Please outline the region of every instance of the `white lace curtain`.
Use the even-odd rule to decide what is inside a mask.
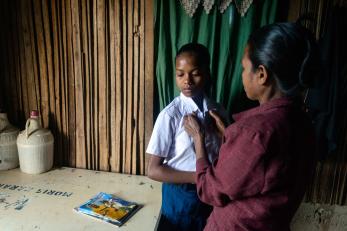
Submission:
[[[219,4],[219,10],[222,14],[224,12],[233,0],[179,0],[181,4],[186,12],[192,18],[194,14],[200,3],[201,4],[202,2],[205,11],[208,15],[210,11],[215,3],[216,2],[220,3]],[[241,15],[242,16],[244,16],[251,4],[252,4],[253,0],[234,0],[235,5],[238,11]]]

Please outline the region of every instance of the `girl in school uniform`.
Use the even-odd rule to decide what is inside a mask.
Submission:
[[[186,231],[202,230],[211,211],[211,207],[201,202],[197,195],[195,181],[196,159],[193,140],[184,129],[183,122],[184,116],[193,113],[199,121],[205,136],[206,148],[209,154],[208,158],[211,162],[218,153],[221,142],[221,137],[215,124],[211,123],[211,116],[219,115],[223,118],[227,118],[226,113],[220,105],[206,97],[204,90],[210,77],[210,56],[206,47],[200,44],[194,43],[190,43],[183,46],[178,52],[176,56],[176,83],[181,92],[174,100],[161,111],[156,120],[151,138],[146,151],[150,156],[148,171],[148,177],[154,180],[163,182],[162,191],[162,199],[161,216],[157,230],[175,230]]]

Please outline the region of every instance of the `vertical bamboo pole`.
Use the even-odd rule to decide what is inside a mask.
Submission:
[[[141,28],[139,16],[139,11],[140,11],[139,7],[138,0],[135,0],[133,7],[133,22],[132,29],[131,33],[133,41],[133,52],[132,57],[133,65],[132,63],[133,70],[131,78],[133,79],[133,83],[131,86],[132,90],[133,104],[133,113],[131,113],[133,122],[132,125],[132,135],[131,140],[132,146],[130,156],[131,154],[131,173],[137,173],[137,165],[139,153],[138,146],[138,140],[139,132],[138,134],[139,111],[139,107],[142,107],[138,104],[139,96],[138,98],[139,88],[139,77],[140,79],[139,69],[140,51],[139,53],[140,35],[140,28]]]
[[[132,146],[131,142],[134,129],[133,110],[133,52],[133,33],[132,35],[133,29],[133,6],[132,1],[127,1],[127,25],[126,23],[127,29],[127,46],[126,50],[127,56],[127,62],[126,66],[127,70],[126,81],[126,85],[125,87],[127,91],[125,97],[127,98],[126,111],[126,149],[125,156],[126,154],[125,162],[125,166],[124,173],[131,173],[132,155]]]
[[[67,86],[68,88],[67,59],[67,40],[66,23],[66,19],[65,0],[61,0],[59,10],[61,17],[58,21],[59,24],[61,21],[61,28],[60,26],[61,31],[60,50],[60,62],[62,73],[60,85],[62,90],[61,94],[62,98],[62,113],[63,145],[64,143],[63,149],[64,153],[63,158],[63,164],[70,166],[69,157],[69,151],[70,147],[69,138],[69,132],[68,123],[69,125],[68,116],[68,93]]]
[[[115,106],[114,104],[115,110],[115,119],[116,125],[115,130],[115,143],[116,149],[115,154],[116,158],[115,163],[115,167],[114,171],[118,172],[122,172],[123,152],[123,147],[122,136],[126,134],[122,134],[123,128],[122,130],[123,120],[123,112],[122,114],[123,104],[122,106],[123,99],[122,94],[123,78],[124,63],[122,58],[124,53],[122,45],[123,45],[123,36],[124,32],[123,21],[123,16],[122,12],[123,6],[122,1],[117,1],[115,8],[115,30],[116,28],[115,37],[116,41],[115,46],[116,57],[115,58],[115,64],[116,68],[115,72]]]
[[[98,85],[99,81],[98,80],[98,73],[99,69],[98,60],[98,27],[97,29],[98,24],[98,20],[97,1],[95,0],[93,2],[93,55],[94,73],[93,79],[94,91],[94,99],[93,97],[94,105],[93,111],[94,119],[93,123],[94,129],[94,151],[93,149],[94,157],[94,164],[95,162],[94,169],[100,170],[100,161],[99,157],[100,153],[99,146],[99,135],[98,131],[99,117],[99,101],[98,94],[99,96]]]
[[[5,11],[9,12],[9,14],[4,12],[5,16],[8,20],[6,28],[3,32],[4,33],[3,37],[6,37],[7,43],[6,48],[7,46],[8,67],[7,65],[8,73],[8,79],[9,89],[11,89],[9,98],[11,107],[6,108],[8,113],[12,122],[17,120],[17,115],[16,111],[18,107],[18,97],[16,85],[17,81],[16,70],[16,60],[17,54],[15,53],[16,49],[15,50],[16,41],[15,43],[16,35],[16,27],[15,22],[16,24],[15,14],[11,13],[14,5],[12,2],[5,7]],[[5,59],[4,62],[5,64]]]
[[[121,14],[122,38],[121,50],[122,50],[121,62],[122,66],[121,87],[120,86],[121,92],[121,103],[120,107],[122,108],[121,115],[122,119],[121,128],[121,148],[122,146],[121,153],[122,163],[121,172],[127,172],[126,169],[126,164],[125,164],[127,156],[126,155],[126,146],[127,148],[126,138],[128,137],[127,130],[126,121],[127,123],[127,103],[128,105],[127,93],[128,89],[127,88],[127,80],[128,70],[127,66],[128,62],[127,54],[128,56],[127,47],[128,49],[127,36],[128,31],[127,24],[127,19],[128,21],[127,14],[127,2],[128,1],[124,0],[122,2]]]
[[[105,6],[104,10],[105,14],[104,21],[105,19],[105,35],[104,33],[105,39],[105,87],[106,85],[105,92],[106,120],[106,128],[105,132],[107,144],[106,145],[107,150],[106,154],[107,162],[107,171],[110,171],[111,167],[110,165],[111,151],[111,142],[110,138],[111,134],[110,123],[111,125],[110,116],[110,99],[111,94],[110,89],[111,89],[110,80],[111,82],[110,71],[111,66],[110,63],[110,36],[109,38],[110,32],[110,23],[109,16],[110,12],[109,7],[110,9],[110,5],[109,1],[105,1]]]
[[[52,25],[50,25],[50,19],[51,15],[49,15],[49,11],[47,3],[45,0],[42,0],[42,13],[44,37],[45,43],[44,42],[46,53],[46,64],[47,68],[48,84],[48,95],[49,99],[48,101],[49,105],[48,110],[49,108],[48,118],[49,124],[46,124],[53,130],[54,134],[56,130],[56,121],[55,98],[55,85],[53,73],[53,57],[51,39],[51,33],[50,29],[52,28]]]
[[[1,36],[0,39],[0,54],[3,54],[1,55],[0,56],[0,80],[3,81],[4,81],[5,64],[4,57],[5,43],[4,39],[5,40],[4,36]],[[0,108],[3,109],[4,109],[5,103],[5,93],[4,86],[2,85],[0,85]],[[4,2],[0,2],[0,20],[3,21],[4,21],[5,14],[4,12],[6,11],[5,4]]]
[[[76,165],[76,123],[75,110],[76,106],[75,101],[75,81],[73,59],[73,55],[72,32],[72,20],[71,16],[72,12],[71,5],[71,0],[66,0],[65,11],[66,9],[66,19],[67,41],[67,65],[68,89],[67,87],[68,93],[68,117],[69,139],[69,165],[73,167],[77,166]]]
[[[2,65],[4,65],[4,67],[8,67],[8,68],[4,68],[3,73],[3,78],[4,80],[2,82],[4,89],[10,89],[10,71],[9,69],[10,65],[11,65],[10,60],[10,53],[11,53],[8,43],[10,40],[9,35],[10,37],[10,28],[8,20],[6,20],[4,24],[3,31],[3,36],[1,36],[2,38],[3,49],[4,53],[3,54],[3,61]],[[9,18],[8,11],[9,5],[8,7],[8,2],[4,2],[3,4],[5,4],[3,6],[5,10],[3,13],[5,18]],[[10,112],[11,109],[7,108],[6,107],[6,111],[9,112]],[[6,104],[8,105],[11,103],[7,102]],[[11,94],[10,91],[9,94]]]
[[[115,53],[116,33],[115,26],[115,1],[111,0],[109,4],[109,18],[108,16],[109,24],[109,39],[110,47],[109,51],[110,55],[109,64],[110,88],[110,145],[110,170],[115,172],[116,168],[115,163],[117,158],[116,155],[116,140],[115,131],[117,130],[116,123],[116,118],[115,113],[116,109],[115,106],[116,94],[115,90],[116,80]]]
[[[140,69],[139,78],[140,81],[139,86],[139,106],[140,104],[139,113],[138,123],[139,137],[139,154],[137,157],[137,161],[139,166],[139,170],[138,174],[145,174],[145,117],[145,75],[145,45],[146,47],[145,40],[145,36],[144,32],[146,20],[145,22],[145,4],[144,0],[140,0],[140,20],[139,35],[140,41],[139,45],[140,55],[139,65]]]
[[[89,45],[88,40],[90,39],[90,35],[88,33],[88,21],[87,12],[88,6],[88,2],[81,2],[81,13],[82,21],[81,19],[82,27],[81,33],[82,51],[82,74],[85,84],[85,88],[84,92],[85,96],[84,98],[85,102],[85,110],[84,114],[85,118],[85,154],[86,162],[84,168],[91,168],[91,143],[90,122],[91,124],[90,117],[91,112],[90,105],[90,74],[89,61],[88,57],[90,56],[88,45]]]
[[[63,164],[63,160],[62,156],[64,155],[63,150],[63,146],[62,137],[64,136],[62,128],[62,124],[61,107],[62,99],[60,93],[60,79],[62,76],[60,75],[61,71],[60,58],[60,52],[61,54],[59,39],[60,41],[60,34],[59,32],[60,24],[58,6],[56,0],[52,0],[51,4],[52,22],[51,26],[52,28],[52,33],[53,49],[52,53],[53,57],[53,66],[54,74],[53,72],[54,90],[54,96],[55,112],[56,126],[55,145],[55,154],[54,156],[56,164],[61,165]]]
[[[94,169],[95,164],[94,155],[95,151],[94,138],[94,122],[93,124],[94,118],[94,103],[93,99],[94,95],[93,80],[95,75],[94,74],[94,70],[95,66],[93,62],[93,43],[94,39],[93,34],[93,29],[92,31],[93,25],[92,20],[94,19],[93,16],[93,9],[90,8],[93,7],[93,2],[89,1],[87,5],[87,26],[88,48],[88,61],[89,83],[89,114],[90,118],[89,119],[90,127],[89,131],[90,141],[89,147],[90,151],[89,158],[89,169]]]
[[[30,96],[28,92],[28,88],[27,86],[30,79],[31,81],[33,72],[31,68],[32,68],[31,57],[30,37],[28,25],[28,19],[29,21],[28,13],[27,9],[29,8],[28,5],[30,5],[28,1],[24,1],[26,2],[20,2],[20,6],[21,14],[20,13],[21,21],[21,29],[20,27],[21,35],[22,40],[21,38],[20,51],[24,51],[24,55],[21,56],[21,71],[22,69],[21,75],[22,85],[21,87],[23,92],[24,112],[26,118],[28,117],[29,113],[29,112],[32,108],[34,103],[30,103],[30,99],[29,101]],[[36,86],[32,84],[32,81],[29,82],[34,86]]]
[[[18,85],[17,88],[19,93],[20,91],[20,104],[19,102],[20,108],[20,119],[21,119],[18,123],[19,126],[25,120],[27,115],[25,114],[27,106],[27,101],[25,100],[26,94],[26,89],[24,90],[23,76],[26,76],[26,73],[24,72],[25,66],[24,60],[25,60],[23,53],[24,47],[22,24],[22,10],[21,3],[19,0],[15,0],[15,5],[16,9],[20,9],[16,12],[17,19],[16,26],[18,38],[17,37],[18,55],[17,61],[18,63],[17,74],[18,72],[17,81]]]
[[[10,33],[10,28],[8,20],[6,20],[4,24],[3,31],[2,41],[3,45],[3,52],[4,50],[3,57],[3,61],[2,65],[4,65],[4,67],[10,67],[11,63],[10,62],[10,49],[8,46],[8,41],[10,41],[10,37],[9,39]],[[7,68],[3,70],[3,78],[4,78],[2,83],[4,88],[7,89],[11,88],[10,87],[10,72],[9,68]],[[8,2],[4,2],[3,8],[4,6],[5,10],[4,15],[5,18],[9,18],[9,15],[7,14],[9,6],[8,7]],[[10,112],[11,109],[7,108],[6,107],[6,111],[9,112]],[[9,102],[5,103],[8,105],[11,103]]]
[[[76,121],[75,119],[76,133],[76,168],[85,168],[86,164],[85,129],[85,118],[84,95],[84,77],[82,74],[81,48],[80,39],[81,39],[80,32],[79,6],[78,1],[71,1],[72,38],[73,44],[72,42],[73,56],[72,56],[74,68],[73,76],[74,74],[75,94],[75,113]]]
[[[98,142],[100,161],[100,170],[109,171],[108,155],[109,155],[108,149],[107,130],[107,99],[108,93],[107,89],[106,66],[106,56],[105,51],[106,53],[105,38],[105,1],[101,0],[97,2],[97,12],[98,16],[97,21],[97,29],[98,39],[97,43],[98,49],[98,88],[99,86],[98,93],[99,108],[98,110],[99,124],[98,122],[99,144]]]
[[[145,7],[145,40],[144,44],[146,44],[145,51],[145,83],[144,87],[145,95],[145,101],[144,105],[146,105],[145,110],[145,144],[147,145],[149,141],[151,135],[153,124],[153,102],[154,70],[153,71],[154,55],[153,51],[154,43],[153,45],[154,39],[154,30],[153,7],[153,0],[151,0],[142,6]],[[148,159],[147,155],[145,161],[147,167]]]
[[[29,8],[27,9],[28,13],[29,11],[27,21],[28,19],[28,31],[30,35],[30,48],[28,47],[29,60],[31,61],[27,62],[31,71],[28,80],[28,87],[31,89],[28,89],[28,98],[30,107],[29,108],[29,112],[34,109],[38,110],[40,112],[42,125],[45,127],[46,126],[45,121],[49,121],[43,112],[44,104],[42,107],[42,95],[47,94],[47,90],[42,86],[45,80],[41,80],[40,72],[39,67],[40,63],[39,62],[39,50],[38,48],[40,40],[39,39],[36,31],[35,18],[35,9],[33,12],[34,6],[32,0],[28,5]],[[48,102],[48,97],[45,97],[45,102]],[[40,92],[45,89],[44,93]],[[30,115],[26,115],[26,119],[27,117]],[[38,9],[40,12],[41,8]],[[42,27],[38,29],[42,29]],[[34,82],[34,84],[30,83]]]
[[[18,2],[14,1],[12,5],[12,7],[11,11],[13,14],[13,21],[14,25],[13,26],[15,32],[13,43],[14,43],[15,65],[15,72],[16,88],[15,86],[18,103],[17,101],[17,104],[16,113],[18,117],[16,117],[16,124],[19,124],[20,121],[24,121],[25,117],[23,111],[22,112],[23,106],[23,100],[21,88],[21,65],[20,58],[21,60],[20,47],[20,35],[19,31],[20,25],[21,24],[19,16],[20,12],[18,14],[18,9],[20,9],[18,6]]]
[[[35,44],[37,40],[37,58],[33,57],[34,68],[38,67],[39,71],[39,74],[34,76],[36,84],[39,84],[40,90],[41,99],[37,102],[41,107],[41,118],[43,127],[47,127],[49,122],[49,95],[47,69],[47,63],[45,42],[42,21],[43,21],[42,17],[42,7],[40,1],[33,1],[34,13],[33,17],[34,17],[34,25],[35,30],[30,30],[32,35],[31,38],[32,38],[31,43],[33,56],[36,54],[35,49]],[[37,92],[37,88],[36,91],[32,90],[34,94]],[[31,20],[28,21],[31,22]]]

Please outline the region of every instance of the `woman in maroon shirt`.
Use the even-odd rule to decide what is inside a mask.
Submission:
[[[313,38],[307,30],[297,24],[291,23],[280,23],[265,26],[252,34],[249,39],[242,61],[243,70],[242,77],[244,88],[248,98],[260,102],[258,107],[240,113],[233,116],[235,122],[225,129],[219,117],[215,113],[209,112],[215,120],[225,140],[220,150],[219,158],[211,165],[207,160],[204,145],[204,135],[195,116],[191,115],[185,117],[185,128],[194,140],[197,158],[196,167],[196,176],[198,195],[202,201],[213,206],[213,211],[208,219],[205,230],[228,230],[285,231],[290,230],[290,222],[304,196],[305,188],[310,179],[314,165],[314,132],[309,118],[303,110],[301,97],[303,90],[310,86],[317,74],[317,66],[318,62],[316,46]]]

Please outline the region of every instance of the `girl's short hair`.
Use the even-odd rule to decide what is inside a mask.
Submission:
[[[189,43],[184,45],[179,49],[179,50],[176,55],[176,59],[181,55],[184,53],[188,53],[194,56],[196,60],[199,67],[200,68],[206,69],[207,68],[209,74],[210,61],[210,57],[209,50],[204,45],[197,43]]]
[[[252,33],[248,41],[248,50],[249,58],[252,63],[254,72],[259,65],[263,65],[271,77],[276,81],[278,86],[283,93],[287,95],[295,95],[300,92],[303,88],[307,88],[312,86],[315,77],[317,77],[319,70],[319,58],[317,44],[312,34],[304,27],[296,23],[275,23],[263,27]]]

